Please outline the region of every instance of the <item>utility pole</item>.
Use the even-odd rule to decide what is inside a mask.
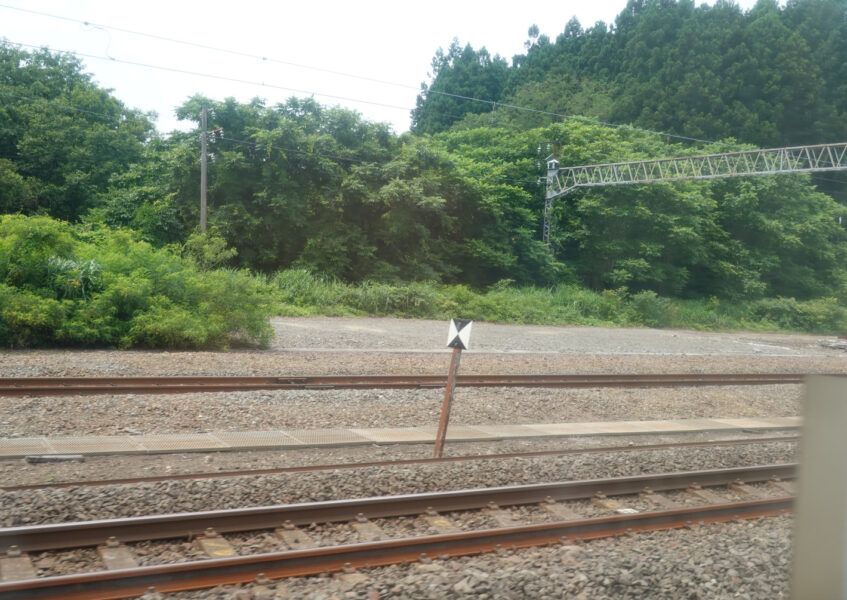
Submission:
[[[207,223],[207,111],[205,103],[202,108],[201,121],[201,168],[200,191],[200,228],[202,233],[206,233]]]

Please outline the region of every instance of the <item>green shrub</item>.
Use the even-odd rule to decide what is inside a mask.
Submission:
[[[800,302],[793,298],[759,299],[751,305],[751,312],[754,319],[771,323],[782,329],[815,332],[840,332],[847,331],[847,308],[842,305],[834,298],[822,298]]]
[[[181,349],[224,345],[225,340],[220,338],[220,332],[217,327],[210,327],[202,316],[174,304],[166,297],[158,296],[153,298],[150,307],[146,310],[137,314],[131,321],[128,334],[122,341],[122,345],[132,345]]]
[[[0,313],[0,345],[20,347],[58,344],[95,346],[189,348],[223,348],[233,344],[267,344],[272,333],[268,318],[274,302],[269,284],[245,272],[228,269],[202,270],[199,261],[184,259],[165,249],[155,249],[126,231],[84,230],[43,217],[2,216],[0,220]]]
[[[27,217],[20,215],[7,215],[0,217],[0,283],[5,283],[12,287],[33,290],[52,286],[49,270],[50,257],[63,258],[72,258],[74,243],[71,228],[68,224],[45,217]]]
[[[57,300],[39,296],[28,290],[17,290],[0,283],[0,345],[11,347],[27,347],[40,344],[44,340],[50,338],[56,330],[60,328],[64,315],[63,305]]]
[[[48,279],[60,298],[77,298],[88,299],[91,293],[96,290],[99,286],[102,267],[93,259],[86,261],[80,261],[53,255],[47,260]]]
[[[847,332],[847,308],[831,297],[800,302],[793,299],[756,300],[751,302],[720,300],[716,298],[684,300],[663,297],[649,290],[630,295],[625,288],[595,292],[569,283],[547,288],[530,287],[516,288],[510,280],[503,280],[489,287],[487,292],[476,291],[465,285],[445,285],[428,282],[414,282],[407,285],[369,282],[357,285],[315,275],[305,270],[291,270],[276,273],[271,280],[277,292],[277,313],[288,316],[323,315],[378,315],[438,319],[457,317],[491,322],[535,324],[671,327],[711,330],[781,330],[829,332]]]
[[[644,325],[651,327],[667,327],[671,326],[673,319],[674,308],[670,299],[661,297],[651,290],[646,290],[633,295],[629,300],[629,307],[634,314],[636,320]]]

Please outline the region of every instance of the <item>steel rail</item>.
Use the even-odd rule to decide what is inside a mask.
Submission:
[[[210,527],[220,533],[248,531],[278,527],[287,522],[297,525],[324,522],[352,521],[363,515],[368,518],[383,518],[422,514],[429,510],[444,512],[481,509],[492,503],[502,506],[539,503],[548,499],[569,500],[589,498],[599,493],[607,495],[637,494],[648,488],[655,491],[687,488],[693,485],[708,486],[727,485],[736,481],[751,483],[794,477],[796,464],[758,466],[656,474],[604,479],[573,481],[378,497],[200,512],[158,515],[130,518],[2,528],[0,532],[0,553],[14,545],[26,552],[95,546],[113,536],[123,542],[198,536]]]
[[[335,389],[395,389],[440,388],[446,386],[446,375],[387,375],[343,376],[228,376],[76,377],[58,377],[0,378],[0,396],[35,396],[54,395],[184,393],[190,392],[272,390]],[[806,374],[630,374],[624,375],[590,374],[534,375],[463,375],[457,377],[457,387],[541,387],[545,388],[656,387],[797,384],[803,383]]]
[[[399,466],[420,465],[522,458],[536,458],[583,454],[633,452],[683,448],[698,448],[724,446],[749,445],[779,442],[796,442],[801,438],[793,435],[687,442],[671,442],[659,444],[573,448],[512,453],[452,456],[437,458],[404,459],[384,461],[356,462],[309,465],[233,471],[201,472],[127,478],[68,481],[32,484],[6,485],[0,484],[0,491],[9,492],[27,491],[43,489],[63,489],[75,487],[88,487],[185,480],[231,478],[335,470],[346,470],[377,467],[382,468]]]
[[[632,532],[651,531],[685,527],[692,523],[715,523],[780,515],[793,509],[793,497],[650,512],[631,515],[597,518],[372,542],[193,562],[0,583],[0,596],[9,600],[38,599],[84,600],[121,598],[142,595],[151,587],[164,593],[251,582],[260,574],[273,579],[314,574],[351,568],[380,566],[423,559],[427,556],[461,556],[493,551],[503,547],[511,549],[550,544],[574,539],[589,540]]]

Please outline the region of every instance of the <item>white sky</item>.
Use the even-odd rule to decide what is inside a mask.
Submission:
[[[573,15],[586,27],[600,20],[610,23],[625,6],[627,0],[610,0],[513,3],[501,8],[496,1],[467,0],[415,2],[400,0],[325,0],[319,1],[223,0],[148,0],[144,3],[121,0],[0,0],[0,36],[11,42],[77,52],[104,58],[82,57],[87,70],[101,86],[108,88],[129,107],[159,113],[157,128],[162,132],[186,128],[173,115],[174,109],[197,92],[217,100],[232,96],[242,103],[258,96],[272,105],[293,96],[313,96],[323,105],[339,105],[358,111],[369,120],[390,122],[397,133],[409,130],[409,116],[422,81],[427,81],[431,60],[438,46],[446,48],[455,36],[477,49],[483,46],[509,60],[522,51],[529,26],[535,23],[553,41]],[[391,85],[181,45],[110,29],[120,28],[383,81],[400,85]],[[254,85],[130,65],[121,60],[248,81]],[[105,29],[24,12],[9,7],[41,12],[109,27]],[[738,5],[747,10],[755,0],[740,0]]]

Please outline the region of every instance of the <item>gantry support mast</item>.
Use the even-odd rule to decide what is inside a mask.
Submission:
[[[550,243],[552,201],[582,187],[591,187],[677,181],[808,172],[847,170],[847,142],[840,143],[757,150],[662,159],[559,168],[559,162],[552,156],[547,158],[547,171],[543,234],[544,243]]]

